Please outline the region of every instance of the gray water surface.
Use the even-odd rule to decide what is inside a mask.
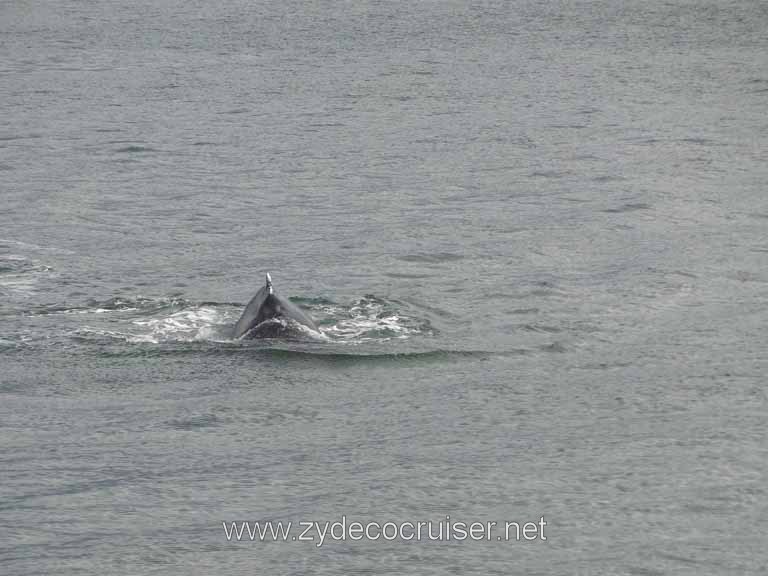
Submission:
[[[0,573],[8,576],[38,574],[456,574],[755,575],[768,573],[768,429],[765,375],[768,368],[768,5],[759,1],[433,2],[52,2],[0,1]],[[464,522],[547,520],[546,541],[237,542],[226,539],[222,521],[439,521],[447,517]],[[232,342],[226,334],[269,270],[280,293],[305,307],[319,323],[321,334],[295,341]]]

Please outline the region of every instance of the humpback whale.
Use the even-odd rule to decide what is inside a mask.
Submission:
[[[296,305],[276,294],[273,287],[271,276],[267,272],[265,285],[260,289],[247,305],[242,315],[234,327],[232,337],[236,339],[245,338],[271,338],[295,335],[297,331],[296,324],[318,332],[318,329],[311,317],[304,311]]]

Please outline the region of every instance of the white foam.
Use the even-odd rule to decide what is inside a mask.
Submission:
[[[354,305],[345,312],[352,316],[339,320],[334,325],[323,328],[323,332],[336,340],[355,342],[378,341],[385,341],[393,339],[404,339],[421,332],[420,328],[414,326],[412,319],[394,312],[387,314],[383,303],[375,300],[364,299],[358,304]],[[332,315],[338,316],[342,309],[330,305],[325,311]]]
[[[161,318],[141,319],[133,320],[132,324],[149,330],[145,333],[133,335],[127,339],[132,342],[190,341],[210,340],[215,339],[216,331],[215,326],[226,323],[227,317],[215,308],[202,307],[194,309],[180,311]]]

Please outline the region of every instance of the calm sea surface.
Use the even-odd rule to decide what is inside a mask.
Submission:
[[[0,574],[16,575],[324,574],[758,575],[768,573],[768,35],[768,4],[760,1],[387,2],[33,1],[0,1]],[[407,540],[283,542],[228,541],[222,521],[336,522],[363,522],[547,522],[542,541]],[[269,271],[279,292],[310,310],[323,334],[296,341],[231,341],[227,332]]]

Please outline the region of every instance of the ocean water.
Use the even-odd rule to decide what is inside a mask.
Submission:
[[[0,1],[0,573],[6,576],[41,574],[340,574],[755,575],[768,573],[768,396],[768,4],[758,1],[387,2],[29,1]],[[226,537],[230,522],[450,522],[547,522],[536,539],[372,539],[274,542]],[[321,333],[297,340],[232,341],[227,331],[270,271],[278,291],[306,308],[319,323]]]

